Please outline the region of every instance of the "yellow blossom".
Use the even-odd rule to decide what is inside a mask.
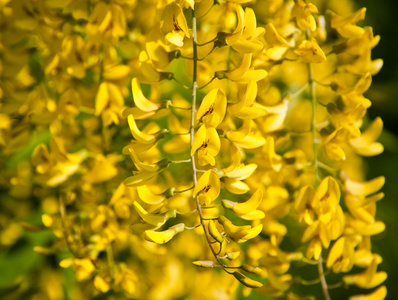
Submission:
[[[326,61],[326,57],[324,53],[320,47],[319,46],[316,40],[312,38],[311,41],[307,40],[303,41],[298,47],[295,51],[295,52],[304,62],[309,63],[321,63],[325,61]]]
[[[264,34],[264,28],[257,27],[257,22],[256,17],[254,11],[250,8],[246,8],[244,12],[242,6],[237,6],[237,10],[238,22],[237,27],[233,33],[227,36],[226,40],[227,44],[232,46],[234,49],[240,53],[251,53],[260,51],[263,47],[263,45],[258,38]]]
[[[367,269],[363,272],[359,274],[349,275],[343,277],[344,283],[349,284],[354,284],[362,288],[372,288],[379,285],[386,280],[387,276],[387,274],[383,271],[381,271],[377,272],[377,264],[375,259],[374,259]]]
[[[165,35],[168,42],[181,48],[184,44],[184,39],[185,37],[189,38],[190,36],[186,20],[181,7],[174,2],[172,2],[164,8],[162,15],[162,21],[161,30]]]
[[[217,127],[221,123],[224,118],[226,112],[227,100],[225,95],[223,91],[219,89],[213,89],[205,96],[198,110],[196,117],[197,120],[201,120],[207,127]]]
[[[217,199],[219,195],[220,191],[220,181],[217,175],[214,170],[208,170],[200,177],[195,187],[193,192],[193,196],[197,196],[200,202],[206,204],[207,206],[211,204],[211,202]]]
[[[191,150],[191,157],[198,150],[199,165],[203,166],[209,164],[215,166],[215,156],[219,153],[220,147],[220,140],[216,129],[212,127],[208,128],[203,124],[195,134]]]

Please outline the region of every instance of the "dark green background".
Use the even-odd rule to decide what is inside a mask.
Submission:
[[[387,299],[398,299],[398,238],[397,234],[398,226],[398,114],[398,45],[397,41],[398,35],[398,2],[393,0],[362,0],[356,0],[358,7],[367,7],[365,24],[373,27],[374,33],[381,36],[380,44],[372,52],[372,58],[380,58],[384,59],[384,65],[379,74],[374,77],[372,85],[366,96],[372,100],[373,104],[368,113],[372,119],[378,115],[384,120],[384,131],[381,140],[385,147],[384,154],[368,159],[368,179],[381,175],[386,176],[386,182],[383,191],[387,196],[378,203],[377,217],[386,224],[385,232],[373,238],[373,251],[380,254],[384,259],[380,267],[388,273],[387,285],[388,291]]]

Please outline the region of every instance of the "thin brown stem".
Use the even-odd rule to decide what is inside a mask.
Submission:
[[[197,82],[198,69],[197,66],[198,62],[197,43],[197,27],[195,14],[195,10],[192,10],[192,22],[193,26],[192,30],[193,50],[193,74],[192,97],[191,124],[191,128],[190,145],[192,149],[195,131],[195,119],[197,96],[197,91],[198,87]],[[216,260],[223,269],[227,273],[231,274],[225,267],[224,265],[218,257],[218,255],[212,246],[212,244],[206,227],[204,218],[203,217],[202,208],[199,202],[199,198],[196,196],[196,205],[200,220],[200,223],[203,229],[206,240],[209,247],[212,253]],[[197,176],[197,172],[194,154],[191,157],[192,166],[193,174],[193,181],[195,187],[198,181]]]
[[[328,287],[325,276],[323,268],[323,262],[321,254],[319,257],[317,267],[318,265],[318,271],[320,278],[322,289],[325,299],[325,300],[329,300],[331,299],[329,293]]]

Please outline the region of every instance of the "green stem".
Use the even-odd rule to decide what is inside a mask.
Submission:
[[[114,256],[113,252],[112,243],[109,243],[106,247],[106,252],[108,264],[112,278],[114,278],[115,274],[115,263]]]
[[[76,246],[77,245],[70,242],[69,238],[74,236],[73,235],[70,226],[69,221],[67,217],[66,206],[63,200],[63,196],[59,194],[58,199],[59,197],[59,207],[64,238],[67,246],[70,251],[73,255],[74,257],[79,258],[83,257],[84,255],[85,254],[79,252]]]
[[[320,162],[318,160],[318,143],[319,143],[317,134],[316,121],[316,111],[317,101],[315,91],[315,84],[316,84],[314,80],[312,67],[311,63],[307,63],[308,77],[309,96],[311,100],[312,104],[312,119],[311,123],[313,143],[313,162],[315,177],[315,189],[319,185],[320,181],[319,166]],[[317,262],[319,276],[325,300],[331,300],[324,272],[323,267],[322,253],[321,253]],[[310,40],[310,32],[308,29],[306,33],[307,40]]]
[[[203,46],[211,43],[217,40],[217,37],[213,38],[212,40],[210,40],[207,42],[201,44],[197,44],[197,46]]]
[[[317,102],[315,94],[315,83],[313,79],[312,65],[309,63],[307,63],[308,76],[309,96],[312,102],[312,116],[311,125],[313,141],[313,163],[316,182],[315,181],[315,186],[319,185],[320,179],[319,171],[318,152],[318,140],[317,136],[316,119],[316,108]]]

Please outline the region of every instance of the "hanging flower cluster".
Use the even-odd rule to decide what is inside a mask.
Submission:
[[[365,115],[372,102],[363,95],[382,66],[382,59],[371,60],[371,51],[379,41],[370,27],[360,27],[357,23],[365,18],[366,8],[352,13],[348,1],[338,6],[331,1],[285,1],[209,0],[137,1],[131,0],[37,1],[13,0],[0,4],[1,46],[0,128],[1,186],[7,199],[4,206],[13,216],[1,212],[1,245],[12,246],[23,236],[18,220],[24,219],[32,209],[40,210],[41,225],[22,224],[25,230],[51,229],[53,234],[44,245],[34,247],[36,252],[56,259],[61,268],[73,267],[76,283],[67,292],[72,299],[89,299],[100,294],[138,299],[234,299],[240,281],[245,297],[255,289],[259,295],[292,299],[312,299],[313,287],[321,286],[325,300],[329,298],[333,288],[355,285],[362,289],[374,289],[349,299],[384,299],[387,292],[383,283],[387,276],[385,272],[376,270],[383,259],[371,250],[371,237],[383,231],[385,226],[376,216],[376,202],[383,198],[384,177],[365,180],[362,158],[380,154],[384,147],[377,141],[383,126],[380,117],[370,121]],[[53,276],[54,284],[40,289],[32,285],[24,292],[42,299],[62,299],[61,279],[50,263],[39,279],[44,282]],[[313,268],[314,277],[305,279],[304,268]],[[13,203],[16,198],[22,203],[17,208]]]

